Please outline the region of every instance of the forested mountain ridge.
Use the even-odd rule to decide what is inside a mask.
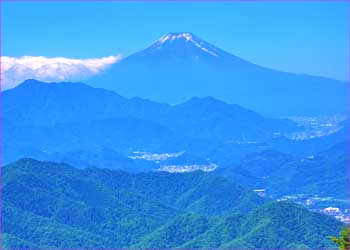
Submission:
[[[324,247],[333,245],[324,237],[328,235],[335,235],[343,224],[328,216],[310,212],[296,205],[280,202],[270,202],[262,198],[240,186],[214,174],[199,171],[185,174],[155,173],[132,174],[121,171],[93,168],[77,169],[65,164],[59,164],[51,162],[42,162],[31,159],[23,159],[2,168],[3,178],[3,225],[4,247],[129,247],[133,246],[144,247],[219,247],[227,246],[244,247],[284,247],[286,242],[313,247]],[[302,237],[297,233],[307,229],[308,233]],[[284,227],[276,227],[280,222]],[[283,230],[287,230],[285,234],[280,234]],[[287,219],[286,214],[291,214]]]
[[[311,155],[303,157],[297,157],[272,150],[267,150],[260,152],[249,154],[241,160],[239,164],[216,169],[217,173],[239,183],[244,184],[253,188],[263,188],[270,195],[274,197],[280,197],[284,195],[302,194],[310,196],[313,195],[343,199],[349,198],[349,191],[347,188],[349,181],[349,141],[346,140],[331,147],[327,150]]]

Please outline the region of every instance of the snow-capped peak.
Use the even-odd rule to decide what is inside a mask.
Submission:
[[[172,41],[176,39],[183,38],[187,40],[185,41],[189,41],[189,40],[193,41],[193,35],[191,33],[185,32],[187,33],[170,33],[163,36],[157,41],[161,44],[168,40]]]
[[[200,49],[216,57],[218,57],[218,55],[209,49],[204,46],[206,44],[202,40],[196,37],[196,36],[189,32],[186,32],[182,33],[169,33],[163,36],[152,44],[151,46],[154,47],[158,47],[158,48],[167,43],[171,43],[174,41],[184,40],[185,42],[189,42],[191,43]]]

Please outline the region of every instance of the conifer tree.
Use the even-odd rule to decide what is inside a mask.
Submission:
[[[332,236],[329,237],[334,243],[338,245],[340,250],[346,250],[350,249],[349,234],[349,227],[345,227],[341,232],[339,238]]]

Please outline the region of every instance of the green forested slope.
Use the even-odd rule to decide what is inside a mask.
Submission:
[[[215,172],[220,175],[254,189],[265,189],[268,195],[275,197],[280,197],[284,195],[304,194],[309,196],[316,195],[323,197],[331,197],[341,199],[347,199],[350,193],[348,188],[349,178],[349,141],[345,140],[344,142],[336,144],[327,150],[305,157],[295,157],[275,151],[270,150],[249,154],[237,165],[218,168]]]
[[[240,186],[212,173],[194,172],[185,174],[153,173],[132,174],[120,171],[91,168],[83,170],[74,168],[68,165],[37,161],[32,159],[23,159],[2,168],[3,176],[3,230],[4,246],[13,247],[132,247],[235,247],[285,247],[291,244],[295,246],[304,245],[310,247],[324,247],[331,244],[325,237],[329,235],[336,235],[343,224],[330,217],[313,213],[292,204],[267,201]]]

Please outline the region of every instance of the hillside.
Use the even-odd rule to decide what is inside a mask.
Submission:
[[[260,246],[259,240],[265,239],[268,232],[268,241],[264,241],[264,246],[279,247],[287,242],[315,247],[323,247],[331,245],[324,237],[328,235],[335,235],[343,224],[330,217],[313,213],[294,205],[286,203],[273,203],[269,205],[264,199],[236,184],[210,173],[194,172],[185,174],[153,173],[131,174],[126,172],[92,168],[81,170],[68,165],[49,162],[42,162],[31,159],[23,159],[3,167],[3,230],[5,247],[128,247],[132,246],[155,247],[170,247],[191,246],[210,247],[230,245],[241,246]],[[288,234],[280,234],[281,227],[276,227],[278,221],[289,229]],[[226,232],[219,241],[211,240],[222,234],[218,230]],[[298,233],[308,230],[308,234],[300,238]],[[292,214],[287,219],[285,214]],[[209,241],[203,241],[203,237]]]
[[[302,157],[296,157],[276,151],[267,150],[249,154],[241,160],[239,164],[235,165],[228,165],[215,171],[219,175],[223,176],[256,189],[265,189],[268,194],[276,198],[286,195],[290,195],[301,194],[309,196],[317,195],[323,197],[330,197],[342,199],[347,199],[349,195],[348,185],[349,181],[349,140],[336,144],[327,150],[315,154]]]

